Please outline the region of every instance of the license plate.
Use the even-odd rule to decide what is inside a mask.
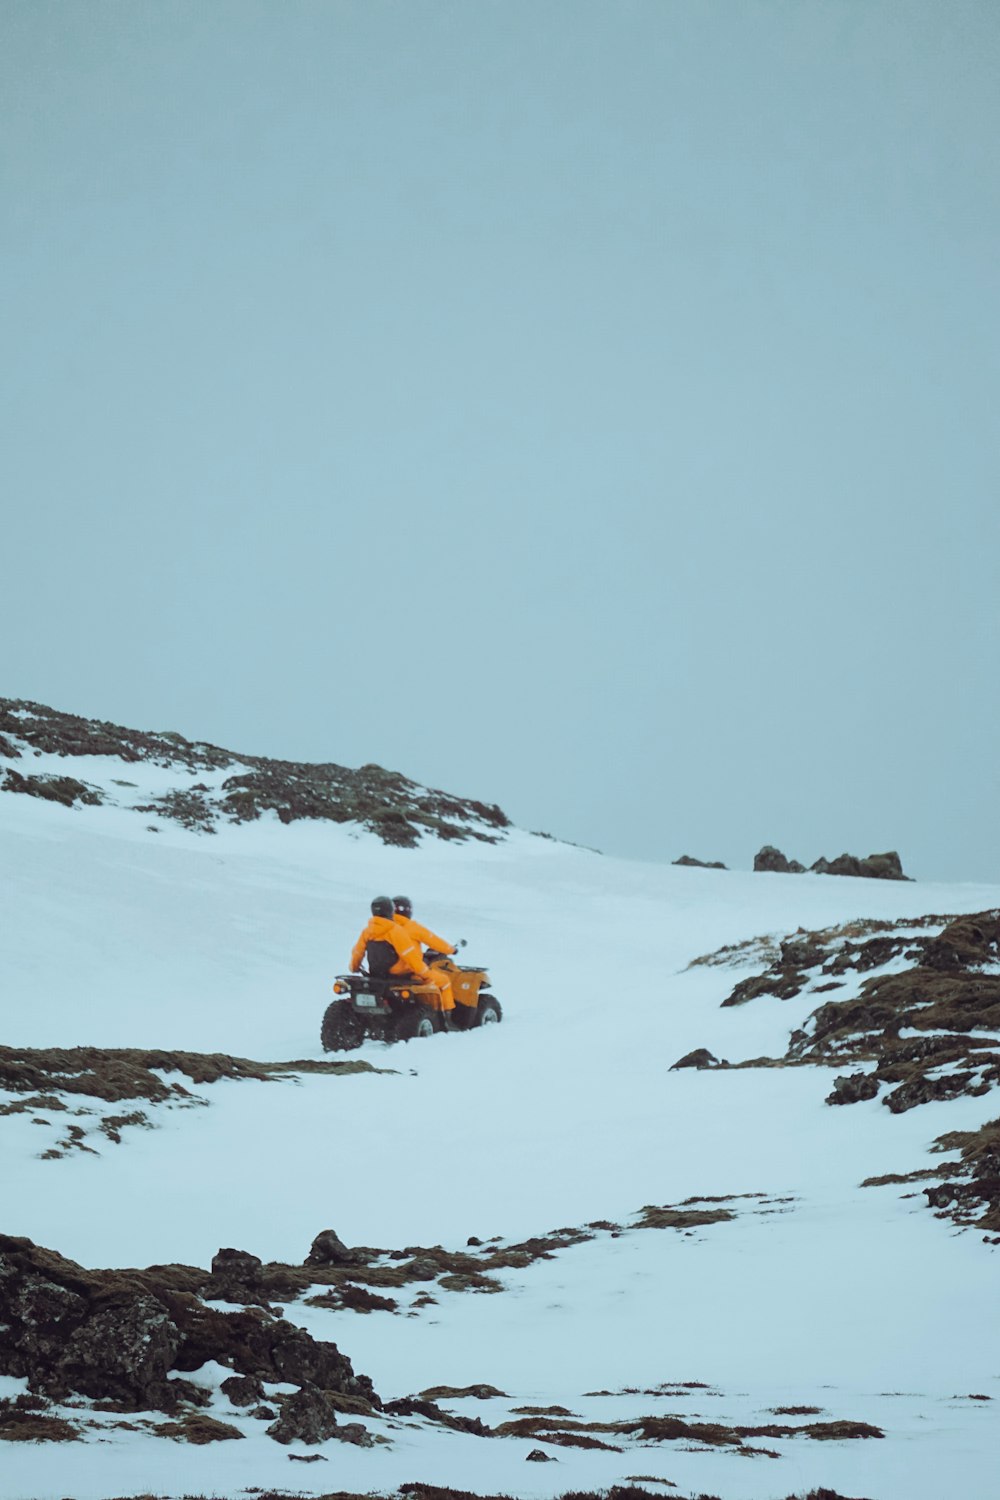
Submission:
[[[376,1008],[378,1004],[376,996],[372,994],[364,993],[359,993],[355,995],[355,1004],[360,1007],[369,1008]]]

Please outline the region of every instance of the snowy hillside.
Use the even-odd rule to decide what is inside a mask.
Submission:
[[[23,704],[0,724],[0,873],[3,925],[0,953],[0,1322],[0,1496],[5,1500],[243,1494],[251,1489],[389,1496],[416,1484],[536,1499],[630,1483],[651,1494],[761,1500],[817,1489],[880,1500],[994,1497],[1000,1366],[996,1340],[997,1138],[984,1128],[1000,1114],[1000,889],[638,865],[512,830],[498,810],[407,787],[406,838],[386,842],[377,812],[284,818],[278,795],[234,819],[231,778],[272,775],[260,762],[157,737],[124,761],[121,742],[68,748]],[[319,1046],[320,1019],[375,893],[410,893],[418,916],[488,967],[505,1013],[502,1026],[328,1057]],[[159,1373],[121,1362],[114,1389],[101,1393],[96,1320],[143,1306],[165,1351]],[[27,794],[10,775],[75,780],[94,796]],[[179,790],[207,799],[210,823],[168,815]]]

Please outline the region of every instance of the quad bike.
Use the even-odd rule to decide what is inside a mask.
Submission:
[[[352,1050],[369,1038],[391,1042],[427,1037],[442,1029],[463,1030],[499,1022],[503,1017],[499,1001],[484,988],[490,981],[485,970],[455,964],[450,957],[430,951],[425,955],[428,965],[444,969],[450,977],[456,1007],[447,1013],[438,1009],[439,993],[437,986],[403,975],[376,978],[365,972],[339,975],[332,988],[339,998],[328,1006],[322,1021],[321,1040],[324,1051]]]

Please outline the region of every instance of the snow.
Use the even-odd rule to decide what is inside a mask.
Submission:
[[[374,894],[406,890],[421,918],[488,966],[505,1014],[500,1028],[355,1053],[387,1072],[190,1086],[208,1107],[146,1109],[156,1129],[126,1129],[118,1146],[80,1116],[91,1152],[39,1159],[65,1129],[58,1113],[0,1118],[2,1226],[90,1265],[207,1264],[220,1245],[300,1263],[317,1231],[332,1226],[349,1244],[464,1246],[469,1235],[507,1241],[606,1218],[627,1227],[499,1276],[500,1295],[433,1291],[438,1303],[417,1314],[357,1313],[294,1305],[285,1315],[341,1347],[387,1399],[441,1384],[494,1383],[508,1398],[454,1405],[493,1424],[519,1405],[563,1404],[589,1421],[665,1412],[715,1421],[768,1422],[771,1406],[807,1404],[886,1428],[885,1441],[762,1440],[780,1459],[627,1442],[622,1454],[557,1449],[558,1464],[524,1464],[536,1440],[483,1440],[416,1422],[368,1424],[392,1441],[368,1450],[324,1443],[322,1464],[300,1465],[216,1390],[226,1371],[207,1366],[194,1377],[215,1392],[211,1412],[247,1437],[202,1448],[111,1427],[81,1444],[5,1444],[0,1465],[2,1500],[94,1500],[133,1493],[235,1495],[252,1486],[387,1492],[408,1479],[537,1498],[657,1474],[684,1495],[707,1489],[729,1500],[761,1500],[822,1484],[879,1500],[994,1496],[995,1404],[955,1398],[1000,1392],[995,1333],[995,1248],[929,1214],[918,1186],[861,1189],[863,1178],[940,1163],[926,1149],[945,1130],[972,1129],[1000,1112],[991,1096],[934,1103],[895,1117],[875,1101],[827,1109],[831,1072],[813,1067],[670,1072],[677,1058],[702,1045],[730,1061],[780,1055],[821,996],[719,1006],[748,966],[687,965],[725,945],[863,918],[895,919],[1000,906],[1000,889],[703,870],[619,861],[514,831],[497,847],[424,841],[417,850],[390,849],[351,827],[264,820],[203,836],[119,807],[68,809],[22,796],[0,795],[3,1041],[10,1046],[136,1046],[226,1052],[267,1061],[319,1058],[319,1020]],[[641,1206],[733,1194],[735,1219],[686,1232],[633,1228]],[[179,783],[176,771],[42,758],[30,767],[108,785],[110,773],[157,792]],[[713,1389],[668,1396],[585,1397],[584,1392],[703,1380]],[[0,1397],[25,1387],[5,1379]]]

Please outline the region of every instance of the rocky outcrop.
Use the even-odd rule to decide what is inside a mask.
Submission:
[[[811,873],[881,879],[902,880],[910,879],[903,872],[899,854],[893,850],[882,854],[872,854],[863,859],[846,853],[831,861],[821,857],[809,867]],[[806,867],[796,860],[789,860],[776,846],[764,845],[755,857],[753,867],[755,872],[806,873]]]
[[[685,1055],[672,1065],[671,1071],[688,1068],[702,1069],[721,1066],[719,1060],[707,1048],[698,1048]]]
[[[864,859],[845,853],[830,862],[821,857],[810,868],[813,873],[854,877],[903,881],[910,879],[903,872],[899,855],[895,850],[880,854],[871,854]]]
[[[804,873],[804,867],[798,861],[790,860],[775,846],[764,845],[755,857],[753,868],[755,872],[796,873]]]
[[[838,1075],[825,1102],[839,1106],[879,1097],[892,1113],[901,1113],[925,1103],[966,1095],[981,1096],[1000,1084],[1000,1049],[995,1038],[1000,1029],[1000,912],[992,910],[953,918],[930,915],[895,921],[860,921],[817,932],[799,931],[763,950],[757,941],[744,945],[747,954],[765,952],[770,961],[763,970],[740,979],[722,1005],[743,1005],[763,996],[785,1000],[805,994],[816,997],[815,1009],[791,1035],[785,1059],[756,1058],[738,1066],[871,1063],[875,1068]],[[842,1000],[834,997],[849,975],[862,976],[859,991]],[[674,1066],[699,1066],[697,1051]],[[721,950],[727,962],[738,952]]]
[[[174,821],[189,829],[211,833],[221,822],[246,822],[273,811],[283,824],[303,819],[362,824],[388,844],[413,848],[425,834],[451,840],[498,841],[511,822],[497,805],[458,797],[414,783],[400,774],[370,763],[355,770],[332,763],[301,763],[235,753],[204,742],[193,742],[174,732],[148,733],[64,713],[26,700],[0,699],[0,756],[20,760],[28,751],[70,757],[85,756],[113,757],[127,765],[145,761],[185,777],[200,773],[230,771],[223,781],[190,783],[133,805],[136,811]],[[0,790],[19,791],[63,801],[75,790],[68,804],[102,800],[96,791],[66,777],[23,776],[9,768]]]
[[[304,1263],[308,1266],[340,1266],[356,1264],[361,1257],[353,1250],[348,1248],[332,1229],[327,1229],[320,1232],[315,1238]]]
[[[324,1390],[308,1385],[283,1400],[280,1416],[266,1431],[277,1442],[287,1444],[298,1440],[308,1445],[314,1445],[333,1438],[363,1446],[371,1446],[374,1440],[362,1423],[339,1424],[338,1409],[332,1397]]]
[[[672,862],[675,866],[692,867],[711,869],[726,870],[727,866],[721,862],[707,862],[687,855],[683,855]]]
[[[182,1288],[207,1277],[193,1268],[155,1267],[142,1272],[88,1270],[25,1239],[0,1234],[0,1323],[6,1328],[0,1347],[0,1374],[27,1379],[32,1392],[62,1400],[74,1394],[114,1402],[123,1410],[158,1410],[171,1414],[192,1403],[204,1404],[208,1395],[183,1376],[213,1359],[253,1382],[285,1382],[380,1404],[368,1378],[357,1374],[335,1344],[316,1340],[303,1329],[258,1307],[224,1313],[207,1305],[198,1294]],[[221,1264],[233,1266],[232,1251]]]

